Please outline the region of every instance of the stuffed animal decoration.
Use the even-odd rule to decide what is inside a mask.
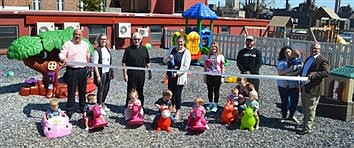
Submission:
[[[229,126],[236,118],[236,116],[234,107],[234,103],[229,100],[227,100],[227,102],[224,107],[224,109],[222,113],[221,120],[222,123],[227,123]]]
[[[254,131],[254,126],[256,123],[256,118],[255,120],[253,109],[251,108],[245,107],[247,108],[243,111],[243,115],[241,121],[240,129],[242,130],[246,128],[247,128],[251,131]]]
[[[157,122],[157,126],[156,130],[158,131],[165,130],[168,132],[172,131],[171,130],[171,123],[172,123],[170,118],[171,112],[170,114],[170,109],[166,107],[167,108],[163,108],[161,112],[161,116],[159,118]]]
[[[140,107],[138,104],[134,103],[132,107],[132,118],[133,119],[129,120],[128,124],[134,126],[142,125],[144,122],[143,115],[140,114],[141,105]]]
[[[188,129],[192,131],[205,131],[207,128],[207,123],[204,117],[203,116],[203,110],[200,108],[195,108],[189,115],[188,117],[187,124]]]

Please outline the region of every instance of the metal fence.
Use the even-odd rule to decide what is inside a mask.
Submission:
[[[261,50],[263,58],[263,63],[266,65],[276,65],[277,61],[278,54],[281,48],[288,45],[294,49],[297,49],[303,52],[302,58],[303,62],[308,55],[309,55],[310,51],[311,41],[301,40],[292,40],[279,38],[255,37],[256,47]],[[332,69],[348,65],[354,65],[354,45],[340,44],[321,42],[321,54],[328,58]],[[219,44],[222,54],[228,59],[232,60],[236,60],[237,55],[240,49],[245,48],[245,35],[240,35],[218,34],[213,34],[213,40]],[[172,46],[172,36],[176,31],[169,30],[165,30],[164,37],[164,48],[168,48]]]

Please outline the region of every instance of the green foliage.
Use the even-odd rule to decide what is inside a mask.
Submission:
[[[61,49],[61,48],[64,43],[72,38],[72,33],[73,35],[74,29],[72,28],[68,28],[64,30],[50,31],[43,32],[38,35],[36,36],[38,36],[42,39],[44,51],[45,50],[49,52],[50,52],[54,49]]]
[[[94,52],[94,48],[88,39],[84,38],[82,38],[82,41],[85,41],[89,46],[90,54],[91,56]]]
[[[8,59],[13,59],[22,60],[35,55],[39,54],[43,49],[42,45],[41,40],[39,37],[23,36],[15,40],[11,43],[8,49],[7,56]]]
[[[84,10],[87,11],[100,11],[101,9],[100,5],[101,1],[102,0],[82,0],[82,1],[84,4]]]
[[[48,52],[52,52],[55,49],[60,50],[62,49],[62,45],[67,41],[71,40],[74,30],[74,29],[70,27],[64,30],[49,31],[41,33],[36,36],[24,36],[17,39],[11,43],[8,49],[7,57],[10,59],[14,59],[21,60],[26,59],[31,56],[34,56],[39,54],[44,50]],[[89,44],[90,54],[92,55],[94,51],[94,49],[91,43],[86,38],[82,38],[82,40]]]

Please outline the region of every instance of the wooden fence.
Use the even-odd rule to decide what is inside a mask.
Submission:
[[[303,62],[310,52],[311,41],[301,40],[292,40],[280,38],[255,37],[256,47],[262,51],[263,61],[264,65],[276,65],[277,61],[278,54],[281,48],[287,45],[294,49],[298,49],[302,51],[303,55],[302,56]],[[337,44],[333,43],[321,42],[321,54],[328,58],[332,69],[348,65],[354,65],[354,45]],[[232,60],[236,60],[237,55],[239,50],[245,47],[245,37],[247,36],[241,35],[215,34],[213,34],[213,40],[219,44],[222,54],[228,59]],[[172,36],[176,31],[169,30],[165,30],[164,37],[164,48],[168,48],[172,46]]]

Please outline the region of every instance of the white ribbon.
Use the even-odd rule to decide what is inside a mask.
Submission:
[[[79,65],[89,67],[101,67],[117,69],[121,69],[140,70],[161,71],[162,72],[168,71],[175,72],[185,72],[189,73],[205,75],[224,76],[233,76],[245,78],[251,78],[264,79],[281,80],[300,81],[308,81],[308,79],[307,77],[287,76],[281,76],[265,75],[261,75],[241,74],[232,74],[224,73],[224,74],[209,72],[203,72],[189,71],[185,71],[168,69],[146,68],[141,67],[123,66],[117,66],[101,64],[87,63],[71,61],[67,64],[70,65]]]

